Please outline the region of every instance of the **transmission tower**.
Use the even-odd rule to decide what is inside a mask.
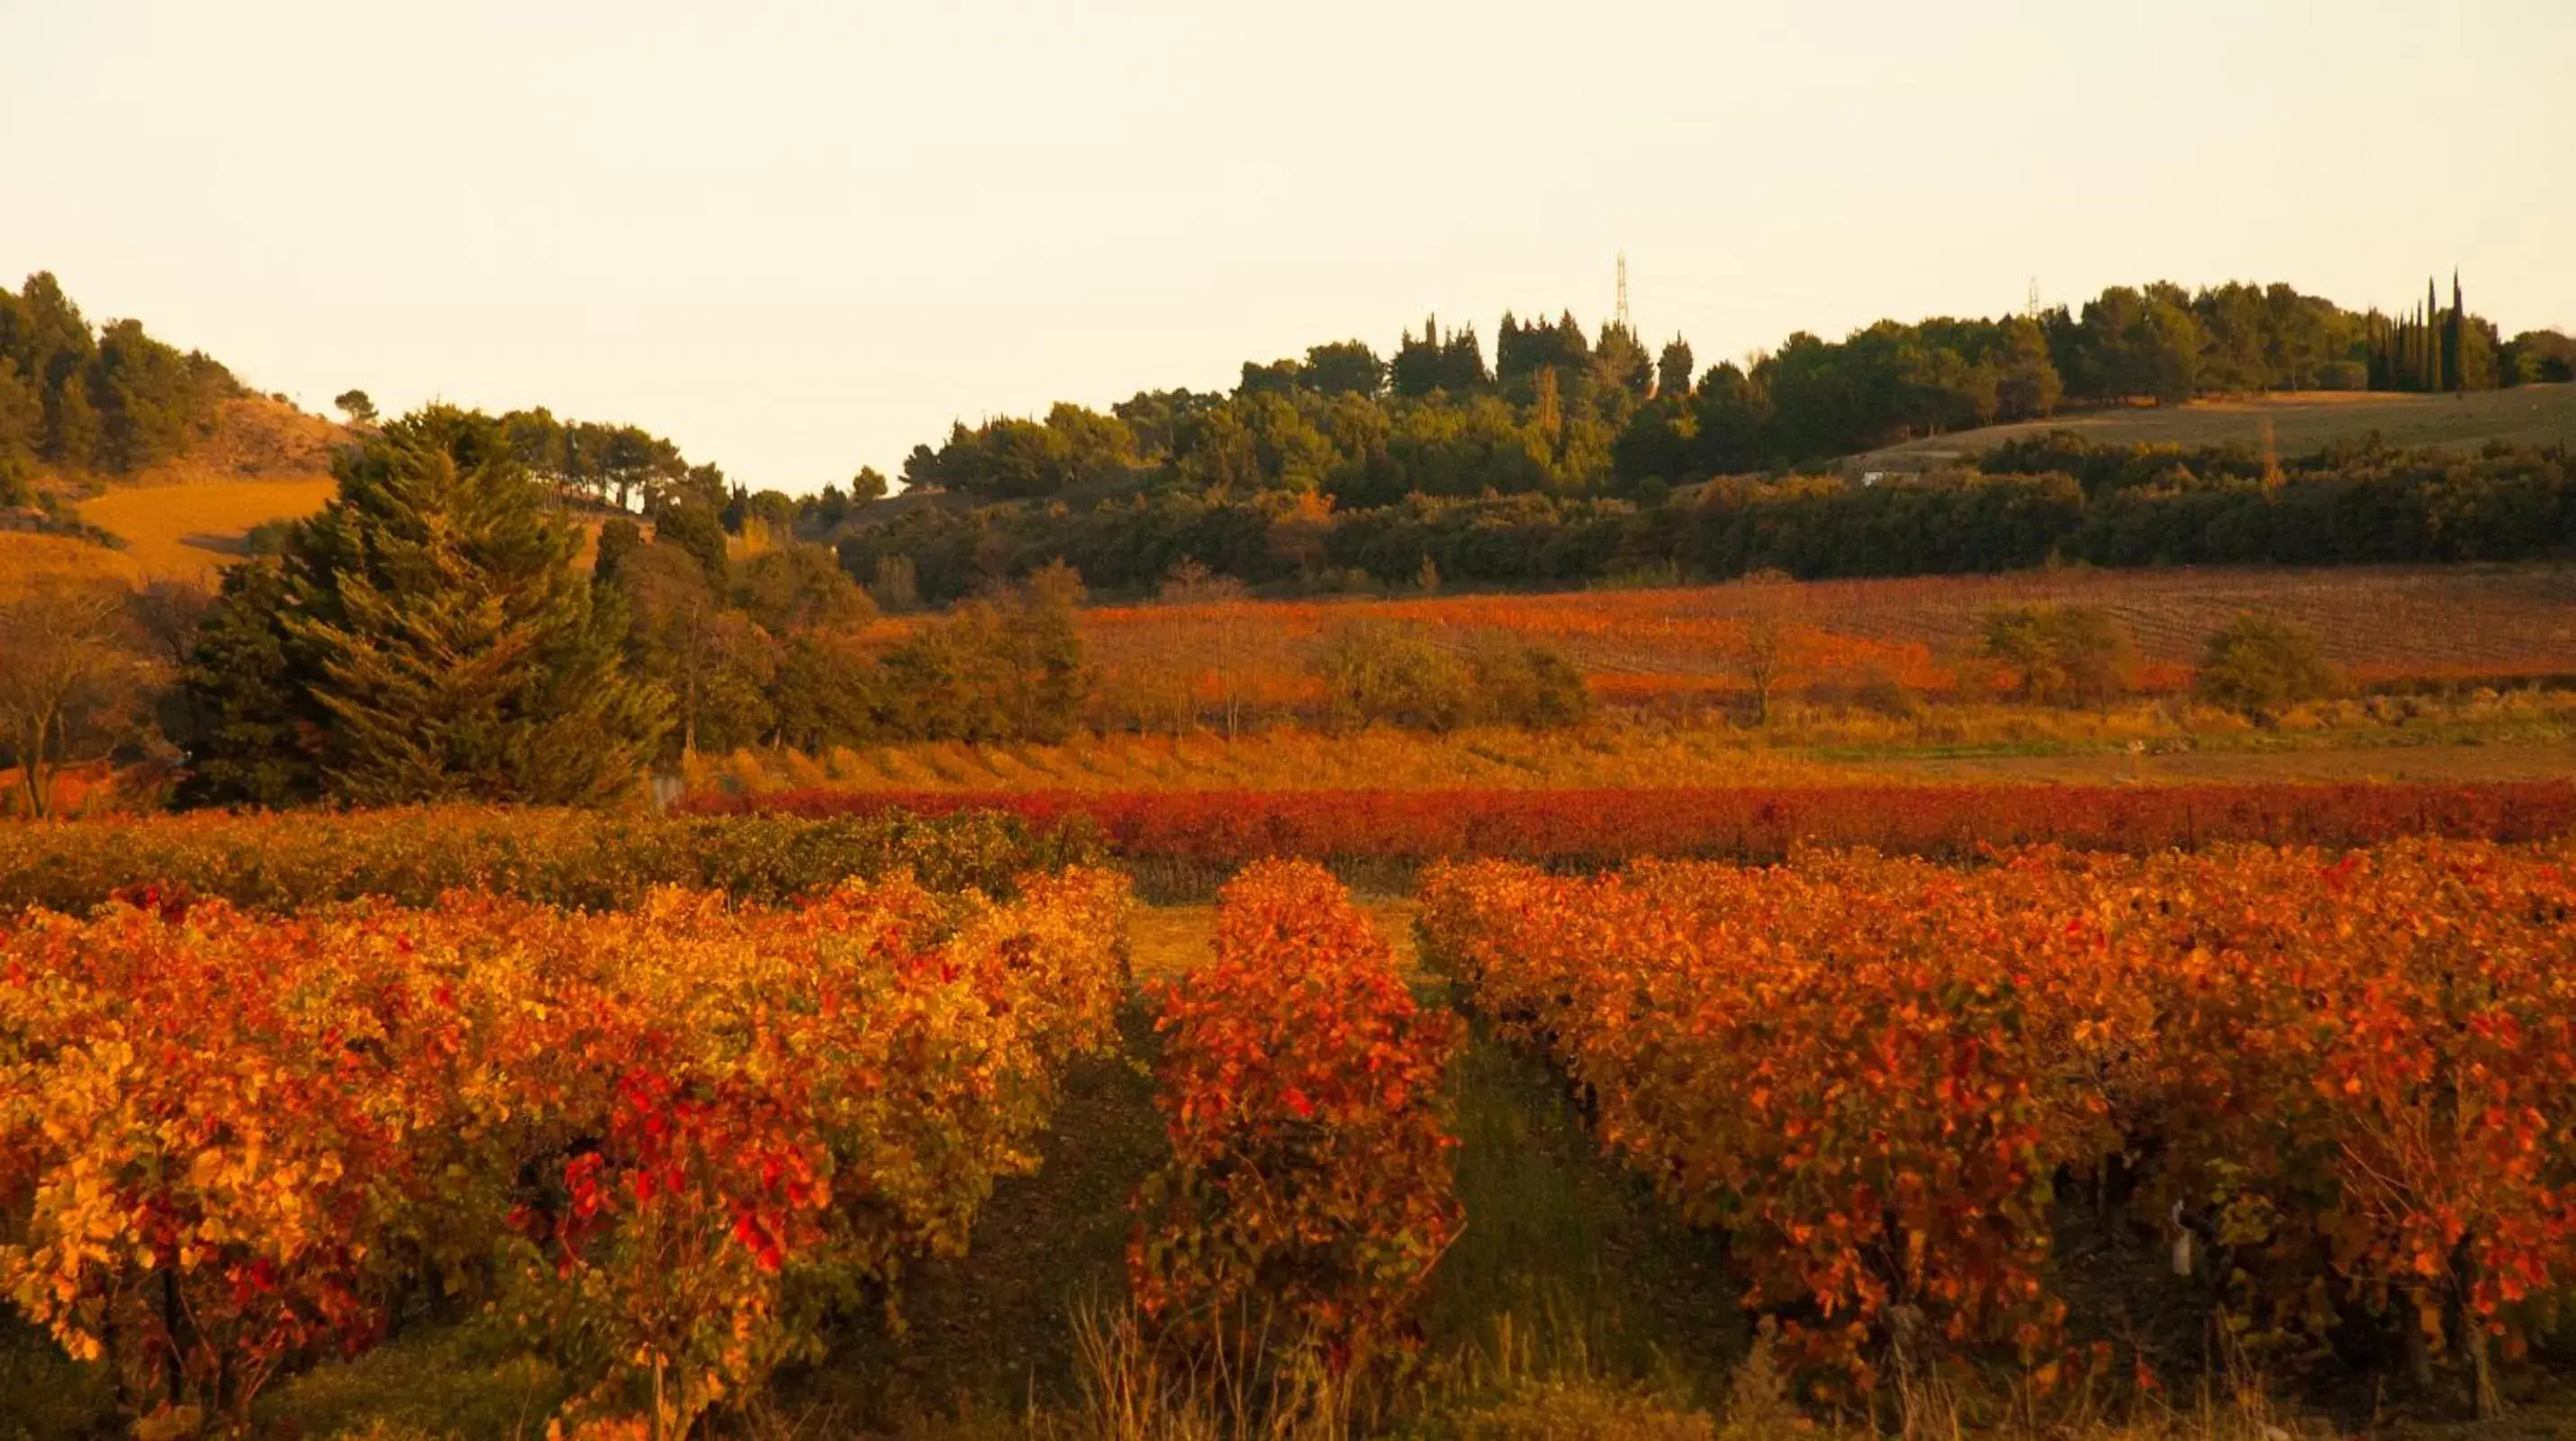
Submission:
[[[2035,319],[2040,315],[2042,307],[2039,283],[2034,275],[2029,281],[2026,296],[2026,315]]]
[[[1618,255],[1616,270],[1616,322],[1619,328],[1631,334],[1635,333],[1630,309],[1627,262],[1623,251]]]

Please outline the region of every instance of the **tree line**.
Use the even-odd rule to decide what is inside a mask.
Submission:
[[[0,504],[30,504],[33,468],[40,464],[63,471],[128,474],[182,454],[213,427],[219,404],[242,390],[226,368],[198,351],[183,352],[148,335],[139,321],[124,318],[94,328],[50,273],[38,272],[14,293],[0,287]]]
[[[2097,444],[2063,431],[1994,448],[1974,467],[1863,482],[1836,476],[1729,476],[1645,499],[1532,492],[1461,496],[1411,495],[1392,503],[1346,510],[1313,493],[1164,491],[1047,507],[920,508],[840,538],[841,564],[863,582],[899,576],[902,593],[935,603],[1061,560],[1103,589],[1147,594],[1177,566],[1192,561],[1253,586],[1310,591],[1410,586],[1427,566],[1448,582],[1503,587],[1723,579],[1770,568],[1801,578],[1991,572],[2066,561],[2118,567],[2163,564],[2344,564],[2522,560],[2576,555],[2576,476],[2564,447],[2491,446],[2475,455],[2356,442],[2281,461],[2248,448]]]
[[[2067,403],[2180,402],[2201,394],[2309,390],[2471,390],[2576,377],[2576,342],[2547,330],[2502,339],[2493,323],[2468,311],[2456,276],[2447,310],[2431,293],[2406,316],[2352,311],[2281,284],[2111,286],[2081,305],[1992,318],[1877,322],[1835,342],[1799,331],[1770,352],[1697,371],[1690,345],[1678,336],[1655,354],[1617,323],[1588,335],[1571,315],[1529,323],[1504,315],[1490,365],[1474,326],[1444,330],[1436,316],[1403,334],[1391,359],[1354,339],[1313,347],[1301,358],[1245,364],[1232,392],[1145,391],[1102,412],[1063,402],[1042,415],[956,424],[941,444],[916,446],[902,469],[907,486],[981,503],[1090,500],[1167,491],[1316,491],[1344,509],[1379,507],[1416,495],[1638,496],[1717,475],[1780,470],[1930,434],[2050,416]]]
[[[272,806],[488,800],[593,804],[629,793],[643,773],[699,750],[778,744],[811,752],[892,740],[1062,741],[1090,719],[1095,680],[1075,617],[1085,586],[1074,566],[1052,559],[1016,583],[991,577],[945,614],[894,627],[829,549],[767,534],[734,495],[667,498],[649,531],[632,516],[607,516],[585,567],[583,528],[494,417],[439,407],[383,425],[337,456],[338,497],[318,515],[287,527],[277,552],[233,566],[216,595],[170,580],[135,588],[46,579],[0,606],[0,762],[18,766],[29,807],[43,811],[53,768],[157,730],[179,766],[181,803]],[[2419,544],[2477,549],[2523,533],[2576,534],[2564,455],[2533,460],[2501,449],[2443,464],[2359,449],[2274,478],[2235,454],[2096,447],[2062,436],[2021,442],[2014,459],[2054,467],[2041,475],[1964,475],[1870,486],[1731,480],[1659,507],[1525,495],[1337,515],[1318,505],[1260,510],[1241,559],[1252,568],[1357,559],[1420,582],[1643,560],[1735,573],[1785,561],[1794,574],[1866,574],[2017,565],[2088,548],[2157,543],[2135,517],[2210,499],[2241,510],[2176,531],[2205,545],[2352,544],[2360,560],[2408,514]],[[1582,673],[1551,648],[1493,641],[1461,647],[1427,629],[1357,621],[1331,632],[1307,657],[1327,726],[1571,725],[1589,709]],[[1996,616],[1984,649],[2033,703],[2096,703],[2113,692],[2125,643],[2089,612]],[[2212,700],[2253,710],[2331,689],[2312,672],[2313,641],[2262,633],[2211,650]],[[1736,659],[1763,721],[1781,671],[1783,627],[1753,625]],[[1186,555],[1163,577],[1163,597],[1182,607],[1243,592]],[[1207,704],[1196,663],[1175,674],[1174,724],[1202,724]],[[2411,487],[2430,498],[2408,513],[2382,504]],[[1130,514],[1103,537],[1141,531]]]

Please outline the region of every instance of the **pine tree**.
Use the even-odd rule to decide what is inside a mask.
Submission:
[[[226,572],[220,596],[200,629],[182,681],[188,702],[184,712],[197,719],[188,775],[177,797],[184,804],[224,804],[275,808],[316,801],[323,791],[317,751],[325,720],[297,680],[285,624],[291,591],[281,564],[272,558],[239,563]]]
[[[367,805],[457,799],[550,803],[601,802],[633,785],[668,724],[663,696],[619,673],[624,613],[571,566],[580,538],[550,507],[492,419],[437,407],[392,423],[336,464],[340,497],[295,533],[279,580],[230,586],[209,632],[244,650],[276,652],[251,695],[219,674],[224,656],[203,650],[189,681],[214,721],[203,799],[275,800],[316,794]],[[291,741],[277,734],[278,716],[290,716]]]

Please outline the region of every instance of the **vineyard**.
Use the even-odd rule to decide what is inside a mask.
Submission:
[[[1873,786],[1844,785],[1717,789],[1228,791],[905,793],[830,791],[780,793],[753,803],[709,799],[706,811],[817,818],[996,813],[1016,818],[1029,834],[1094,837],[1154,895],[1199,895],[1233,870],[1270,856],[1310,857],[1352,878],[1405,885],[1416,869],[1446,857],[1508,858],[1563,868],[1602,867],[1636,856],[1778,860],[1802,846],[1853,846],[1951,860],[1971,860],[1995,848],[2047,843],[2130,854],[2227,842],[2353,846],[2419,833],[2510,842],[2549,838],[2576,832],[2576,784],[2551,781],[2488,785]]]
[[[2027,572],[2015,574],[1674,587],[1547,594],[1428,596],[1367,601],[1231,602],[1096,608],[1083,612],[1086,639],[1110,675],[1186,672],[1208,687],[1229,682],[1261,705],[1312,704],[1316,683],[1301,670],[1303,655],[1333,625],[1364,618],[1421,623],[1465,646],[1481,637],[1558,645],[1585,670],[1597,697],[1627,703],[1738,688],[1728,660],[1755,616],[1784,626],[1795,684],[1844,683],[1875,674],[1926,694],[1965,691],[1956,663],[1974,650],[1980,616],[1992,607],[2046,603],[2099,607],[2137,642],[2146,690],[2185,688],[2208,635],[2238,611],[2258,611],[2296,622],[2321,636],[2331,657],[2359,684],[2440,679],[2503,682],[2565,675],[2576,652],[2576,590],[2561,567],[2390,568]]]
[[[0,940],[0,1235],[0,1284],[71,1358],[106,1369],[127,1413],[247,1420],[259,1391],[284,1368],[362,1349],[426,1315],[485,1306],[517,1318],[543,1347],[603,1358],[602,1375],[569,1414],[645,1415],[655,1435],[676,1434],[810,1345],[815,1307],[891,1288],[906,1257],[964,1248],[975,1211],[998,1177],[1031,1168],[1064,1063],[1105,1043],[1120,987],[1125,883],[1097,871],[1031,879],[1015,904],[937,896],[905,881],[844,888],[788,910],[733,910],[708,894],[655,892],[634,910],[589,916],[463,893],[424,911],[355,906],[287,920],[145,892],[79,920],[39,913]]]
[[[2526,787],[1815,788],[1810,790],[914,796],[917,812],[826,795],[761,813],[654,817],[456,808],[292,818],[210,815],[0,827],[0,1296],[0,1436],[649,1437],[792,1435],[1710,1435],[1714,1424],[1914,1430],[1927,1393],[1978,1429],[2155,1407],[2251,1364],[2288,1392],[2364,1384],[2428,1415],[2485,1415],[2553,1393],[2576,1249],[2576,790]],[[1335,872],[1415,886],[1419,901],[1355,900]],[[1139,916],[1136,890],[1216,897]],[[1557,1361],[1531,1360],[1547,1326],[1578,1328]],[[444,1367],[425,1394],[385,1378]]]
[[[1422,924],[1428,951],[1507,1034],[1546,1056],[1581,1093],[1598,1134],[1692,1222],[1724,1233],[1750,1309],[1771,1317],[1814,1384],[1869,1392],[1881,1368],[1984,1347],[2009,1353],[2045,1388],[2114,1361],[2108,1341],[2075,1348],[2050,1254],[2069,1207],[2118,1212],[2144,1244],[2170,1247],[2172,1278],[2253,1334],[2356,1360],[2465,1368],[2480,1415],[2501,1409],[2501,1370],[2547,1336],[2576,1273],[2576,988],[2576,882],[2568,852],[2410,841],[2368,854],[2255,849],[2125,860],[2039,849],[1972,873],[1865,855],[1811,856],[1786,869],[1640,865],[1615,876],[1573,880],[1493,861],[1440,869],[1425,882]]]
[[[717,892],[740,902],[784,903],[825,891],[849,877],[876,878],[904,870],[930,889],[1007,893],[1020,872],[1096,861],[1098,848],[1077,837],[1033,835],[1021,821],[986,810],[934,818],[899,811],[817,820],[785,815],[730,819],[630,816],[581,811],[450,806],[374,811],[328,817],[204,812],[54,823],[0,823],[0,917],[33,907],[78,915],[137,887],[223,900],[246,909],[288,914],[335,902],[380,898],[411,907],[432,906],[450,891],[481,891],[549,905],[594,910],[629,908],[664,887]]]

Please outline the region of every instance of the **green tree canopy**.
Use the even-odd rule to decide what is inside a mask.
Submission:
[[[573,567],[581,537],[552,507],[494,419],[442,406],[397,420],[335,461],[339,498],[294,531],[280,565],[247,564],[232,573],[186,677],[207,728],[195,791],[199,799],[273,804],[316,797],[376,805],[458,799],[545,803],[596,803],[631,787],[668,724],[664,694],[623,674],[618,662],[626,621],[618,604],[596,602],[589,580]]]

